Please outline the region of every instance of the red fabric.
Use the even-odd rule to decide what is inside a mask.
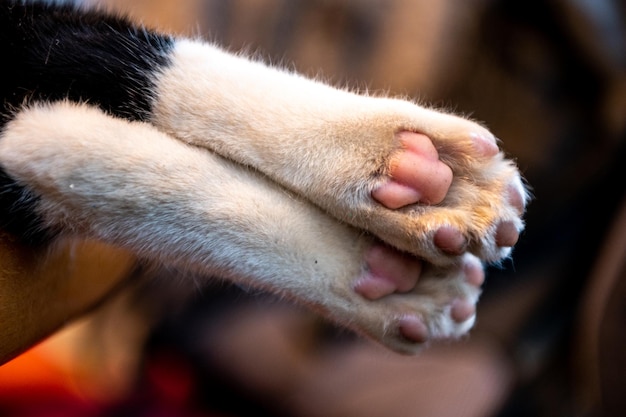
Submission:
[[[164,353],[158,355],[147,365],[144,385],[121,402],[114,404],[103,403],[88,397],[78,389],[75,377],[49,358],[49,353],[35,348],[0,367],[0,415],[8,417],[102,417],[126,414],[141,417],[226,417],[202,410],[197,410],[191,405],[194,388],[194,379],[191,367],[181,358],[174,354]]]

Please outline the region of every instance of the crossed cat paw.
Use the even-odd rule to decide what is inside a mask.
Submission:
[[[323,306],[331,316],[343,316],[348,323],[399,351],[412,351],[428,339],[462,335],[474,324],[474,311],[484,276],[482,262],[498,262],[509,255],[524,226],[522,218],[529,197],[517,167],[500,150],[496,139],[486,128],[468,119],[426,108],[404,100],[355,94],[226,54],[214,48],[181,41],[174,53],[173,64],[160,74],[151,123],[168,134],[196,146],[203,147],[237,163],[254,168],[279,185],[321,209],[331,217],[355,228],[358,233],[376,237],[364,252],[356,252],[364,266],[361,275],[327,284],[330,292],[336,291],[341,301]],[[226,91],[216,88],[216,79],[226,82],[237,69],[237,83],[229,83]],[[196,79],[192,89],[179,80]],[[263,103],[263,113],[257,110],[254,103]],[[193,122],[179,116],[190,112]]]
[[[8,126],[0,144],[1,164],[12,175],[43,196],[38,207],[50,225],[71,223],[86,235],[135,250],[145,258],[176,263],[233,279],[245,277],[249,284],[272,288],[318,307],[329,316],[401,352],[416,352],[429,340],[463,335],[472,327],[484,272],[481,263],[507,257],[523,226],[521,216],[527,197],[518,170],[497,150],[496,143],[479,125],[447,115],[440,115],[443,125],[425,135],[404,123],[376,131],[377,123],[326,123],[326,136],[314,134],[328,152],[314,153],[326,170],[308,171],[307,184],[288,180],[298,176],[281,176],[280,169],[263,176],[239,164],[187,145],[145,123],[121,121],[87,105],[58,104],[24,109]],[[348,145],[344,156],[330,147],[344,132],[358,132],[370,142],[364,153]],[[285,158],[295,172],[307,172],[300,160],[302,153]],[[441,129],[453,125],[469,128],[446,132]],[[82,120],[80,129],[65,121]],[[299,147],[307,159],[311,147]],[[120,164],[131,156],[134,164]]]
[[[519,173],[512,163],[503,157],[493,136],[479,127],[472,133],[466,134],[472,149],[465,149],[459,154],[444,154],[455,147],[439,146],[426,135],[405,131],[396,134],[398,147],[389,158],[384,176],[371,191],[371,199],[376,203],[396,216],[404,216],[410,224],[423,223],[422,257],[418,258],[385,245],[374,245],[366,254],[367,272],[356,281],[353,289],[366,299],[374,301],[390,297],[386,302],[394,303],[403,298],[419,306],[419,313],[402,316],[381,336],[385,342],[400,351],[406,351],[411,342],[420,345],[433,339],[463,336],[473,325],[481,286],[485,278],[483,262],[497,262],[509,255],[523,228],[521,217],[529,198]],[[399,311],[410,311],[407,307],[396,307]]]
[[[468,139],[463,150],[458,143],[441,146],[424,134],[404,131],[394,134],[398,145],[386,162],[384,173],[374,181],[376,185],[371,188],[371,202],[374,212],[390,211],[380,219],[383,225],[391,218],[404,218],[410,240],[420,239],[418,245],[413,246],[413,255],[384,243],[373,244],[365,253],[366,269],[353,284],[353,290],[366,300],[377,303],[373,309],[383,316],[395,311],[395,318],[387,322],[382,332],[378,329],[370,329],[374,337],[400,352],[414,352],[430,340],[464,335],[474,324],[477,303],[485,276],[483,262],[497,262],[509,255],[523,228],[522,217],[529,196],[519,173],[512,163],[503,157],[493,136],[476,124],[472,133],[465,133]],[[398,234],[385,234],[398,228],[368,225],[369,230],[383,231],[379,238],[394,242]],[[376,223],[377,217],[371,216],[371,221]]]
[[[339,123],[324,123],[323,132],[307,129],[312,136],[326,139],[326,151],[310,155],[315,147],[303,146],[298,154],[282,159],[293,165],[282,170],[279,161],[270,161],[271,168],[258,164],[259,168],[281,184],[323,209],[332,216],[376,237],[379,241],[364,251],[364,271],[350,282],[335,282],[333,286],[352,307],[352,312],[337,312],[340,303],[327,302],[330,315],[348,317],[347,324],[401,352],[414,352],[430,340],[461,336],[473,326],[476,306],[484,276],[482,262],[497,262],[509,255],[523,228],[522,215],[529,197],[518,170],[500,151],[495,138],[486,129],[470,121],[442,113],[427,111],[428,118],[419,130],[405,119],[402,124],[380,123],[381,117],[373,118],[371,123],[360,121],[353,125],[344,119]],[[351,144],[344,132],[359,134],[360,141]],[[341,143],[346,152],[331,149],[330,143]],[[284,172],[307,172],[306,180]],[[349,288],[336,289],[344,284]]]
[[[528,200],[528,193],[517,168],[503,156],[493,135],[477,124],[444,114],[454,124],[466,128],[440,140],[434,132],[433,139],[425,134],[402,130],[393,135],[396,148],[391,153],[381,174],[373,178],[370,196],[371,211],[382,215],[369,217],[368,230],[391,244],[396,243],[395,247],[384,244],[374,244],[365,254],[367,269],[354,284],[354,291],[366,299],[385,304],[388,310],[397,311],[397,317],[378,338],[397,350],[413,352],[430,340],[464,335],[473,326],[481,286],[485,278],[483,263],[500,261],[510,255],[524,226],[521,218]],[[406,234],[399,234],[396,221],[402,222]]]

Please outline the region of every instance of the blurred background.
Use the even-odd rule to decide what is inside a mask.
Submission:
[[[181,298],[162,296],[177,271],[134,271],[150,281],[133,280],[134,290],[121,295],[90,316],[0,368],[0,414],[14,416],[61,415],[347,417],[462,416],[475,417],[556,416],[622,416],[626,407],[626,216],[624,163],[626,155],[626,5],[620,0],[437,0],[86,0],[90,3],[126,13],[150,27],[211,40],[233,51],[243,51],[274,64],[287,66],[337,85],[407,97],[467,115],[486,124],[500,139],[505,152],[517,161],[535,196],[527,211],[527,226],[510,261],[497,268],[489,268],[475,328],[465,340],[435,344],[417,357],[399,356],[358,338],[297,307],[267,295],[219,283]]]

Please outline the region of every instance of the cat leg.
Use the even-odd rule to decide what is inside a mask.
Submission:
[[[446,265],[458,262],[459,255],[468,251],[489,262],[496,262],[509,255],[524,225],[522,219],[528,196],[520,174],[514,163],[505,157],[493,135],[482,126],[467,119],[426,108],[404,100],[358,95],[230,54],[200,42],[177,40],[172,46],[170,64],[157,74],[151,120],[157,127],[186,142],[210,149],[225,157],[259,170],[283,186],[314,203],[338,219],[370,232],[395,247],[422,257],[435,264]]]
[[[61,102],[53,104],[34,105],[20,110],[0,134],[0,168],[29,194],[30,198],[16,200],[15,204],[31,204],[23,208],[41,219],[39,224],[62,240],[88,238],[126,249],[149,261],[192,271],[202,276],[214,276],[284,295],[313,308],[333,320],[401,352],[416,352],[430,339],[461,336],[472,326],[483,272],[480,262],[471,255],[464,255],[457,263],[444,267],[436,267],[392,249],[359,230],[339,222],[256,172],[202,149],[179,142],[148,124],[113,118],[91,106]],[[200,285],[187,282],[180,285]]]

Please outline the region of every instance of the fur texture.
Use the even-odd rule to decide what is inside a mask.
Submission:
[[[480,268],[480,262],[497,262],[511,254],[511,245],[497,242],[503,224],[515,229],[515,237],[523,228],[522,216],[528,196],[517,168],[500,152],[483,150],[496,140],[487,129],[469,120],[398,99],[360,95],[228,53],[202,41],[164,35],[131,25],[127,20],[94,12],[1,0],[0,37],[8,75],[2,78],[2,124],[0,134],[0,226],[29,244],[50,245],[59,240],[94,240],[127,250],[154,265],[169,265],[204,275],[214,275],[286,295],[400,352],[416,352],[425,342],[402,326],[416,318],[425,324],[429,338],[461,336],[471,328],[475,316],[454,319],[453,300],[461,299],[474,306],[481,291],[467,280],[468,269]],[[392,209],[371,196],[393,177],[397,163],[410,146],[401,140],[400,132],[417,132],[431,139],[438,157],[453,173],[445,197],[433,204],[410,204]],[[370,277],[380,265],[371,259],[371,250],[383,243],[424,260],[417,284],[380,296],[364,296],[354,289],[359,280]],[[443,251],[436,235],[442,227],[454,228],[464,240],[461,251]]]

